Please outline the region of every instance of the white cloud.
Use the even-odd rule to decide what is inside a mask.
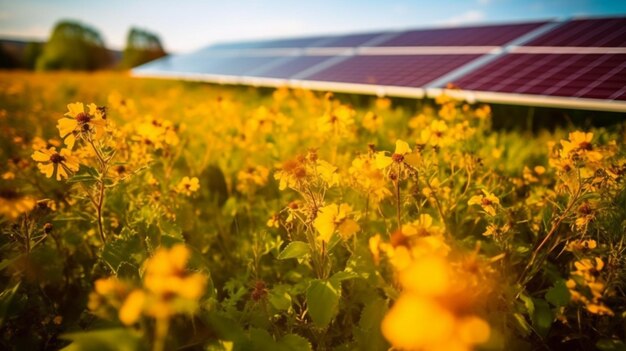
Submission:
[[[485,13],[479,10],[470,10],[463,13],[449,18],[441,22],[444,24],[454,26],[468,23],[472,23],[481,21],[485,19]]]

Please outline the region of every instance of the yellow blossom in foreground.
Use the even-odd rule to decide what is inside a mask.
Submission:
[[[197,177],[190,178],[186,176],[182,178],[182,180],[177,184],[176,188],[176,192],[189,196],[200,188],[199,181]]]
[[[139,318],[144,307],[145,299],[145,293],[141,290],[135,290],[129,294],[119,311],[119,317],[120,321],[126,325],[130,325],[135,323]]]
[[[62,149],[58,153],[55,147],[48,149],[40,149],[32,154],[32,159],[39,162],[37,166],[41,172],[45,174],[49,179],[56,171],[56,178],[59,182],[62,179],[68,178],[71,174],[79,170],[80,165],[77,158],[73,156],[69,149]]]
[[[314,222],[314,227],[319,233],[318,239],[322,241],[329,242],[334,232],[337,231],[344,240],[353,235],[360,230],[360,227],[356,221],[347,217],[351,214],[352,210],[350,205],[344,203],[340,205],[333,204],[320,208],[319,212]]]
[[[483,209],[487,213],[492,216],[496,216],[496,208],[500,203],[499,199],[493,194],[483,189],[483,194],[481,195],[472,196],[468,202],[468,205],[480,205]]]
[[[190,252],[184,244],[177,244],[170,249],[164,248],[159,248],[152,257],[145,261],[145,273],[143,279],[143,287],[131,289],[128,282],[121,281],[116,277],[103,278],[96,281],[94,285],[94,292],[90,295],[89,304],[89,309],[97,313],[107,312],[101,308],[105,303],[118,309],[118,317],[121,322],[127,325],[131,325],[137,322],[142,315],[160,319],[166,319],[177,313],[193,313],[197,307],[197,302],[203,294],[207,280],[205,274],[188,272],[186,267],[190,257]]]
[[[73,148],[77,136],[84,136],[91,139],[97,139],[102,136],[106,124],[104,108],[97,107],[94,103],[88,105],[89,111],[86,111],[84,104],[80,102],[67,104],[68,111],[65,116],[58,121],[57,127],[60,133],[61,138],[63,138],[65,143],[70,150]]]

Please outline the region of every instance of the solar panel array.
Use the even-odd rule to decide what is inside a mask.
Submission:
[[[302,87],[317,89],[417,97],[434,96],[443,92],[469,99],[484,101],[621,111],[626,111],[626,17],[618,18],[575,19],[564,21],[545,21],[511,24],[364,33],[339,36],[323,36],[217,44],[190,54],[169,56],[133,69],[133,75],[180,78],[225,83]],[[461,91],[451,91],[444,89],[448,83],[454,83]]]

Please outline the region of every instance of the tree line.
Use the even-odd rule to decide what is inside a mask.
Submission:
[[[120,61],[116,62],[114,53],[106,48],[103,38],[98,31],[87,25],[74,21],[61,21],[55,25],[47,42],[29,42],[20,50],[12,50],[0,44],[0,68],[19,68],[37,70],[93,70],[118,67],[125,69],[131,68],[166,55],[165,51],[158,36],[146,30],[135,28],[131,28],[128,33],[125,47]]]

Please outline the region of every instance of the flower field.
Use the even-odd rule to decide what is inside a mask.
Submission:
[[[624,258],[626,218],[626,122],[584,131],[574,126],[536,132],[492,129],[492,120],[508,117],[492,115],[490,106],[460,102],[443,96],[431,104],[283,89],[271,90],[131,78],[121,73],[4,73],[0,73],[0,344],[2,350],[447,350],[626,349],[626,262]]]

